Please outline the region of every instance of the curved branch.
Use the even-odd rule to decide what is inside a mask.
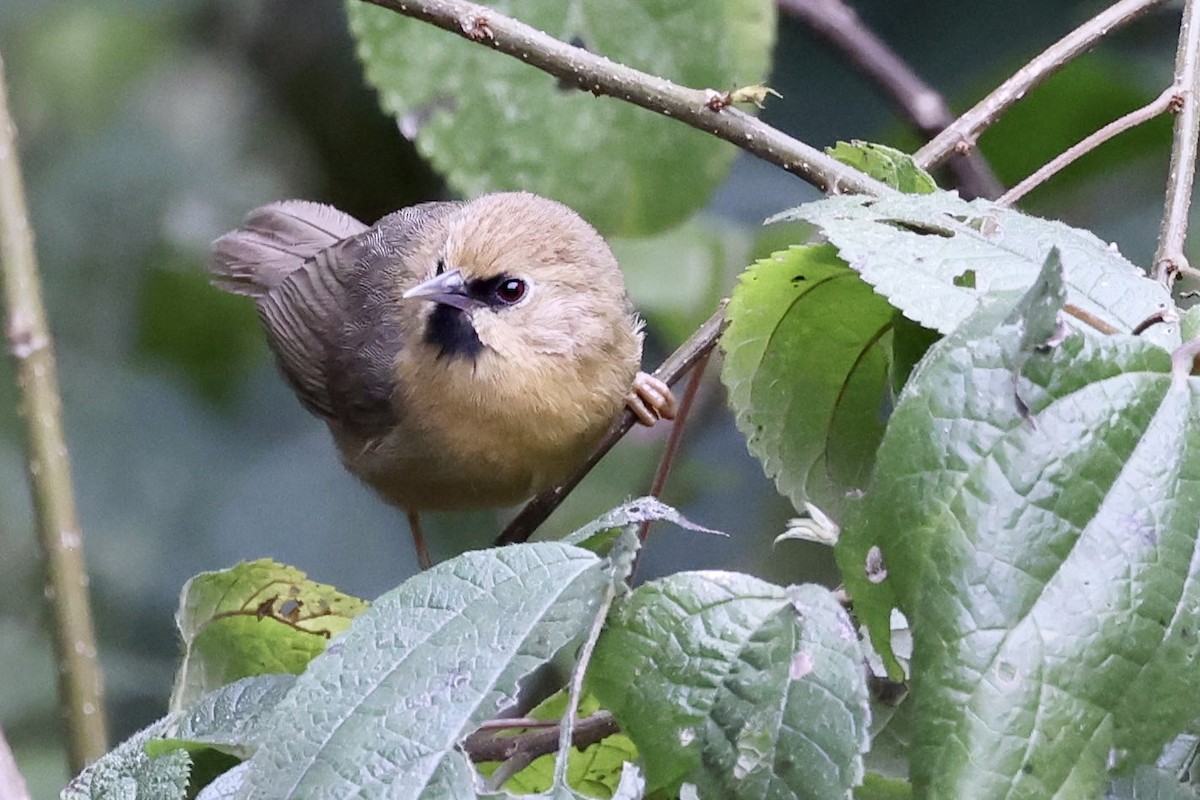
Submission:
[[[17,152],[15,126],[9,111],[3,61],[0,57],[0,259],[9,350],[16,366],[18,386],[22,397],[29,482],[46,576],[46,596],[49,605],[59,678],[59,702],[67,723],[67,750],[73,774],[106,752],[107,740],[101,681],[82,549],[83,541],[77,516],[69,460],[63,434],[55,361],[48,329]]]
[[[914,154],[915,160],[926,169],[936,166],[953,153],[964,153],[974,149],[978,135],[989,126],[1008,108],[1072,60],[1094,46],[1096,42],[1113,31],[1139,18],[1156,6],[1163,4],[1166,0],[1121,0],[1086,22],[1052,45],[1019,70],[981,101]]]
[[[1200,111],[1197,94],[1200,89],[1200,1],[1187,0],[1184,9],[1176,60],[1174,86],[1178,109],[1174,130],[1163,218],[1155,256],[1154,277],[1168,287],[1176,276],[1183,273],[1196,274],[1189,265],[1184,252],[1187,234],[1189,210],[1191,205],[1200,131]]]
[[[725,140],[754,155],[783,168],[828,193],[856,193],[881,195],[893,193],[887,186],[729,105],[722,92],[689,88],[631,68],[559,40],[485,6],[459,0],[363,0],[369,3],[428,23],[521,60],[593,94],[611,96],[680,121]]]

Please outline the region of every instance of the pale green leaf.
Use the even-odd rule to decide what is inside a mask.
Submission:
[[[937,186],[932,177],[913,160],[912,156],[887,146],[858,140],[839,143],[825,150],[829,155],[841,162],[857,169],[901,192],[909,194],[927,194],[936,190]]]
[[[179,715],[169,715],[136,733],[86,768],[65,787],[60,796],[62,800],[123,800],[130,797],[139,800],[181,800],[185,799],[192,759],[186,751],[177,749],[159,756],[152,756],[146,753],[146,745],[151,739],[164,735],[178,721]]]
[[[737,150],[707,134],[616,99],[598,98],[507,55],[382,8],[351,1],[346,10],[368,81],[377,88],[383,108],[400,119],[402,129],[416,133],[417,148],[457,190],[469,196],[504,189],[526,189],[570,204],[605,234],[637,235],[666,230],[700,209],[723,178]],[[563,41],[579,43],[592,52],[688,86],[723,90],[763,81],[769,65],[775,28],[774,3],[763,0],[581,0],[509,0],[491,5],[498,13],[508,14]]]

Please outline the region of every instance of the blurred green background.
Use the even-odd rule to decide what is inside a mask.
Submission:
[[[404,519],[342,472],[323,426],[304,412],[275,373],[250,304],[209,289],[202,265],[208,243],[262,202],[296,196],[331,203],[365,220],[448,191],[378,107],[354,57],[342,6],[334,2],[187,0],[167,4],[140,0],[1,0],[0,49],[8,68],[50,317],[57,344],[67,420],[115,741],[164,712],[176,653],[172,616],[180,587],[190,575],[266,554],[368,598],[402,582],[415,568]],[[666,498],[702,524],[730,532],[728,539],[658,529],[641,570],[642,578],[689,568],[739,568],[778,582],[836,581],[829,554],[816,546],[771,542],[794,512],[775,493],[735,432],[712,370]],[[658,239],[614,242],[652,333],[647,363],[655,364],[707,315],[750,258],[788,240],[758,227],[763,217],[817,196],[811,188],[771,166],[741,155],[705,213]],[[40,580],[23,473],[10,367],[4,362],[0,421],[0,720],[36,797],[54,797],[67,777],[54,708],[53,668],[43,622]],[[875,29],[962,110],[1046,45],[1102,6],[1096,2],[1010,0],[1004,3],[862,1],[854,4]],[[1032,95],[982,140],[998,174],[1010,184],[1100,125],[1157,95],[1170,79],[1177,8],[1142,21]],[[1101,149],[1030,198],[1024,208],[1092,229],[1140,265],[1150,262],[1161,206],[1171,122],[1162,118]],[[783,17],[771,85],[783,94],[766,111],[767,120],[818,146],[857,137],[911,148],[916,142],[874,90],[803,28]],[[616,450],[550,522],[546,534],[564,532],[646,487],[666,431],[638,431]],[[437,558],[489,542],[506,514],[470,514],[429,518]]]

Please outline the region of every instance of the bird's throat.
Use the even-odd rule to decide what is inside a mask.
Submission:
[[[425,335],[426,341],[439,349],[439,358],[475,360],[483,350],[484,346],[467,314],[460,309],[448,305],[438,304],[429,318]]]

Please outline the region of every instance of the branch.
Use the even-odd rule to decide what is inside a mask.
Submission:
[[[1001,205],[1011,205],[1017,202],[1032,190],[1087,153],[1095,149],[1105,142],[1132,128],[1172,109],[1180,101],[1176,89],[1173,85],[1151,102],[1117,119],[1088,136],[1044,165],[1001,196],[997,202]]]
[[[520,734],[501,733],[481,730],[468,736],[461,747],[474,763],[506,761],[520,754],[531,756],[530,760],[557,750],[560,735],[561,721],[547,721],[537,727]],[[578,720],[574,729],[572,743],[574,747],[582,749],[620,731],[610,711],[599,711],[589,717]]]
[[[82,537],[77,517],[69,461],[63,435],[55,362],[48,330],[15,140],[15,125],[9,112],[3,62],[0,58],[0,263],[9,350],[16,366],[18,387],[22,397],[29,479],[38,534],[45,565],[48,599],[58,667],[60,705],[67,724],[67,749],[73,774],[107,751],[107,741],[101,684],[82,548]]]
[[[614,97],[680,121],[725,140],[758,157],[783,168],[828,193],[892,194],[885,185],[735,108],[728,106],[718,91],[692,89],[631,68],[559,40],[488,7],[461,0],[363,0],[370,3],[428,23],[521,60],[593,94]]]
[[[31,800],[31,796],[2,730],[0,728],[0,797],[4,800]]]
[[[1174,86],[1179,111],[1175,122],[1163,218],[1155,256],[1154,277],[1168,287],[1180,273],[1196,274],[1188,263],[1184,252],[1197,156],[1198,136],[1200,132],[1200,109],[1197,104],[1197,92],[1200,87],[1200,1],[1187,0],[1184,7],[1175,67]]]
[[[1008,108],[1062,67],[1091,48],[1098,40],[1142,16],[1166,0],[1121,0],[1071,32],[1036,57],[914,154],[915,161],[926,169],[937,166],[952,153],[965,153],[974,149],[978,135],[989,126]]]
[[[848,57],[851,62],[863,75],[881,88],[894,105],[926,139],[932,138],[953,123],[954,116],[941,95],[924,81],[908,64],[864,23],[854,9],[841,0],[776,0],[776,7],[803,22]],[[961,192],[968,197],[997,197],[1004,189],[978,150],[972,150],[962,157],[952,159],[948,165]]]
[[[616,425],[607,433],[587,460],[562,484],[538,495],[529,501],[498,537],[495,542],[498,546],[526,541],[533,532],[562,502],[569,493],[636,423],[633,413],[627,409]],[[722,301],[715,313],[704,323],[654,372],[654,376],[672,386],[712,349],[726,326],[725,313],[726,301]]]

